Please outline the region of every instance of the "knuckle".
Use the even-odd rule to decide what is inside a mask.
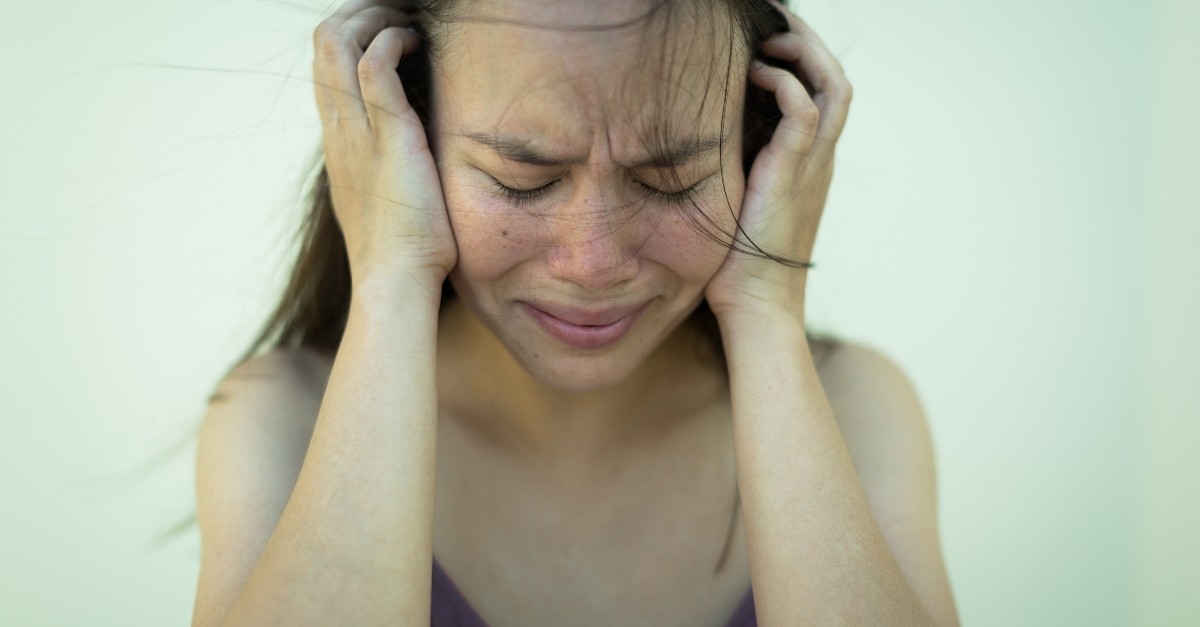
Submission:
[[[853,87],[850,81],[844,75],[840,74],[833,80],[831,91],[837,96],[837,100],[841,102],[849,102],[853,96]]]
[[[346,47],[345,42],[336,36],[326,36],[316,41],[315,46],[316,55],[320,58],[329,61],[340,57],[345,54]]]
[[[388,63],[375,54],[365,54],[359,62],[357,67],[360,80],[364,83],[373,83],[384,77],[393,70]]]
[[[337,27],[330,18],[323,21],[314,29],[313,36],[313,44],[315,48],[320,49],[326,41],[332,39]]]
[[[814,128],[819,124],[820,118],[820,111],[816,105],[807,105],[796,108],[795,114],[798,118],[801,124],[806,128]]]
[[[342,58],[359,49],[354,34],[346,29],[342,23],[332,22],[326,22],[319,25],[314,33],[314,47],[317,57],[328,62]]]
[[[795,120],[795,125],[800,128],[810,130],[816,128],[820,120],[820,111],[817,105],[811,101],[807,101],[793,106],[783,112],[785,116]]]

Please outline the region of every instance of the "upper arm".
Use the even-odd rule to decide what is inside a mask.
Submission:
[[[202,555],[192,625],[209,625],[218,622],[241,590],[274,529],[291,494],[306,453],[322,395],[313,389],[314,381],[300,353],[278,350],[252,358],[235,369],[217,386],[201,424],[197,442],[196,475],[197,518],[201,536]]]
[[[958,625],[957,612],[940,548],[937,514],[937,492],[934,454],[931,437],[920,402],[909,380],[896,364],[875,349],[855,344],[844,344],[831,354],[822,372],[823,384],[876,521],[905,578],[939,625]]]

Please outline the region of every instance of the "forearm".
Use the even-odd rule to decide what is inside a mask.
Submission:
[[[805,335],[802,315],[739,314],[720,319],[731,379],[736,460],[756,606],[760,624],[771,626],[860,624],[865,625],[925,625],[931,622],[919,600],[905,580],[871,514],[870,507],[817,374]]]
[[[346,330],[334,362],[306,457],[289,501],[251,575],[222,623],[228,625],[428,625],[437,419],[435,368],[438,297],[417,288],[399,293],[405,277],[396,280],[355,286]]]

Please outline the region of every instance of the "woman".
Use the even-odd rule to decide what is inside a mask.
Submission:
[[[803,298],[809,257],[832,174],[833,151],[846,118],[851,89],[837,61],[799,17],[765,0],[690,2],[619,0],[432,2],[407,10],[379,0],[350,0],[315,31],[315,90],[324,130],[325,170],[317,181],[313,228],[276,321],[290,315],[275,350],[247,360],[222,382],[202,426],[197,469],[198,511],[204,547],[195,624],[634,625],[956,624],[956,613],[938,546],[931,446],[919,405],[905,377],[885,358],[865,346],[830,346],[806,335]]]

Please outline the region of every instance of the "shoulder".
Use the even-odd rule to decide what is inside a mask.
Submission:
[[[236,366],[216,385],[198,432],[195,464],[197,517],[203,548],[194,614],[205,625],[219,617],[245,581],[289,499],[307,451],[323,392],[313,367],[313,356],[306,351],[278,349],[252,357]]]
[[[957,614],[940,547],[937,506],[937,483],[933,443],[923,407],[912,382],[897,362],[879,350],[862,344],[842,342],[830,349],[819,371],[823,386],[877,524],[907,580],[940,624],[957,624]]]
[[[298,473],[316,422],[324,389],[316,370],[313,355],[307,350],[276,349],[252,357],[237,365],[216,386],[200,426],[197,444],[198,478],[223,480],[233,466],[246,464],[246,471],[253,470],[261,476],[271,478],[272,488],[290,494],[289,476]]]
[[[822,358],[818,358],[814,348],[814,361],[820,361],[818,370],[822,385],[847,447],[868,493],[880,490],[893,491],[901,486],[893,484],[900,478],[893,474],[875,475],[876,469],[902,464],[921,476],[920,481],[924,481],[926,472],[932,470],[933,456],[931,437],[922,404],[909,377],[893,359],[878,349],[859,343],[842,341],[828,347]],[[915,485],[911,483],[903,487],[910,490]],[[918,477],[910,477],[915,483]]]
[[[217,485],[234,474],[239,465],[244,477],[261,477],[286,483],[288,475],[298,471],[308,446],[323,394],[311,351],[276,348],[247,359],[235,367],[219,381],[210,397],[198,434],[198,480],[214,480],[213,487],[235,489],[236,485]],[[278,485],[277,489],[289,495],[291,486]]]
[[[276,393],[300,394],[313,392],[313,386],[323,383],[321,375],[322,354],[308,348],[293,349],[275,348],[266,352],[253,356],[238,364],[221,379],[208,399],[210,405],[222,406],[236,399],[243,400],[249,395]]]
[[[907,418],[911,421],[924,415],[914,384],[902,368],[893,358],[876,348],[861,343],[825,338],[820,338],[811,342],[813,358],[830,404],[842,408],[849,418],[872,412],[867,410],[889,408],[893,411],[882,412],[895,418]]]

